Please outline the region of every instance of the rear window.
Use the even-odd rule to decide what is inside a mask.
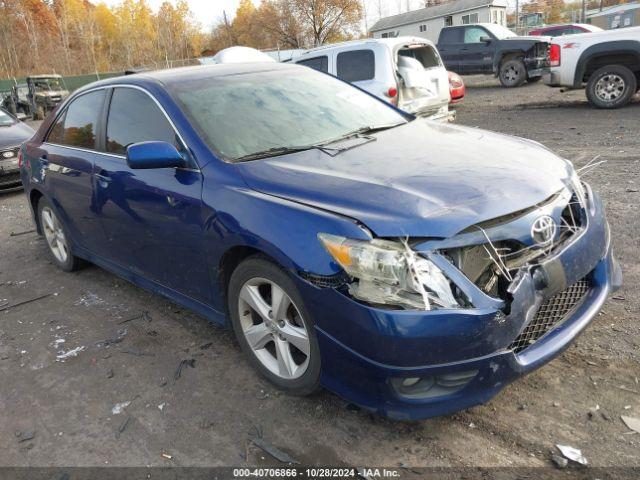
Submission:
[[[373,51],[369,49],[340,52],[337,57],[337,77],[345,81],[352,82],[370,80],[375,77],[375,56]]]
[[[63,145],[88,149],[96,149],[96,138],[98,118],[101,111],[105,92],[103,89],[81,95],[73,100],[67,108],[65,113],[59,118],[49,134],[48,141]]]
[[[440,62],[439,58],[435,50],[427,45],[422,47],[401,49],[398,53],[400,56],[412,58],[418,60],[425,69],[439,66]]]
[[[314,69],[323,72],[328,73],[328,56],[318,56],[320,57],[315,57],[299,61],[297,63]]]
[[[462,43],[462,30],[457,28],[449,28],[447,29],[443,29],[440,34],[438,44],[449,44]]]

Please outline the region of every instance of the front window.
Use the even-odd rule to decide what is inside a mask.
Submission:
[[[12,125],[17,122],[8,114],[2,110],[0,110],[0,126],[10,126]]]
[[[241,157],[275,148],[284,148],[325,143],[363,128],[405,123],[407,118],[386,104],[355,88],[330,76],[319,73],[309,68],[292,67],[285,70],[281,68],[272,71],[195,79],[169,85],[169,89],[208,145],[226,159],[232,161]]]
[[[54,91],[63,90],[62,85],[60,79],[56,78],[45,78],[43,79],[34,79],[33,81],[36,91]]]

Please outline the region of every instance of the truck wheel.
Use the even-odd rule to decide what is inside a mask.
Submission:
[[[637,87],[637,81],[634,73],[625,66],[617,65],[609,65],[596,70],[590,77],[587,83],[586,90],[586,95],[588,100],[591,105],[597,108],[610,109],[618,108],[628,103],[635,92]]]
[[[499,73],[499,79],[502,85],[503,86],[509,88],[519,87],[524,83],[527,78],[526,68],[522,60],[518,59],[512,59],[504,62],[501,65]]]

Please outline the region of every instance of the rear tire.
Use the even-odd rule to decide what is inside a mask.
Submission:
[[[256,254],[243,262],[233,271],[228,288],[228,305],[232,326],[237,339],[250,364],[263,376],[279,388],[295,395],[308,395],[317,391],[320,387],[321,358],[313,321],[293,281],[285,271],[265,257]]]
[[[80,269],[81,261],[78,257],[74,256],[72,251],[68,233],[50,203],[42,196],[38,202],[38,220],[47,245],[50,256],[56,266],[65,271],[70,272]]]
[[[613,109],[621,107],[625,105],[629,102],[636,91],[637,87],[637,80],[635,75],[631,70],[624,66],[620,65],[609,65],[596,70],[589,78],[586,88],[586,95],[589,102],[592,106],[602,109]]]
[[[524,63],[521,59],[512,59],[503,62],[500,67],[499,75],[499,79],[502,85],[507,88],[513,88],[521,86],[527,80],[527,72]]]

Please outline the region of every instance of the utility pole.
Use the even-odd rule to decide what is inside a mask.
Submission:
[[[586,0],[582,0],[581,19],[581,23],[586,23]]]
[[[519,34],[518,30],[519,22],[519,0],[516,0],[515,22],[515,28],[516,34]]]

